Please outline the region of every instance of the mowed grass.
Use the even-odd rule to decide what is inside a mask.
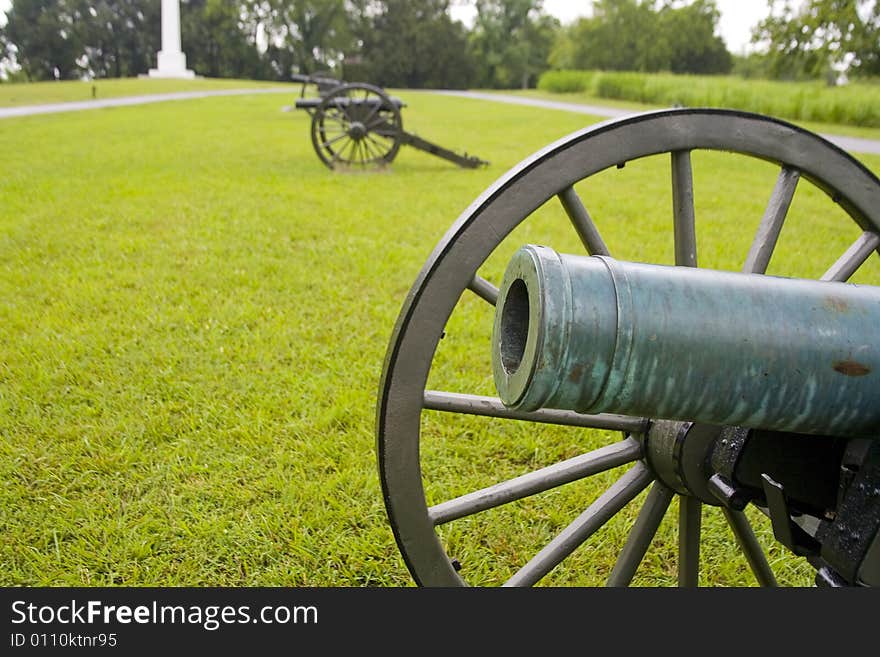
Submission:
[[[405,100],[404,127],[427,139],[492,161],[487,169],[466,170],[405,146],[388,171],[340,174],[323,168],[312,150],[306,113],[280,111],[291,100],[280,96],[227,97],[0,121],[0,145],[8,160],[0,188],[0,560],[3,585],[409,586],[413,583],[393,539],[382,500],[374,450],[375,407],[384,355],[401,303],[432,249],[462,211],[499,176],[537,149],[591,122],[582,115],[396,91]],[[426,488],[433,503],[620,438],[611,432],[587,432],[426,412],[422,427]],[[444,527],[441,533],[472,584],[497,584],[565,526],[620,473],[612,473]],[[613,252],[623,259],[670,259],[668,162],[650,159],[602,174],[578,185]],[[731,267],[741,263],[775,179],[775,169],[709,153],[695,155],[700,255],[708,266]],[[820,192],[802,184],[771,273],[819,276],[859,232]],[[487,339],[492,314],[468,294],[451,319],[430,383],[446,390],[492,394]],[[639,505],[633,503],[544,582],[593,586],[606,578]],[[705,510],[702,585],[751,585],[754,581],[717,509]],[[577,239],[556,207],[547,206],[486,263],[482,274],[497,283],[512,249],[530,240],[567,250],[578,249]],[[675,584],[675,512],[672,508],[636,580],[637,585]],[[765,519],[754,513],[756,527],[783,584],[810,584],[810,572],[775,543]],[[857,274],[858,282],[880,283],[874,261]],[[880,158],[861,157],[876,173]]]

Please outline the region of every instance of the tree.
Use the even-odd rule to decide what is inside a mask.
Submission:
[[[679,73],[726,73],[732,67],[732,58],[723,41],[716,33],[720,14],[714,0],[694,0],[687,2],[668,0],[661,2],[638,0],[599,0],[593,4],[593,17],[581,19],[562,31],[550,55],[550,63],[556,68],[641,71],[645,72],[668,71]]]
[[[348,26],[345,0],[251,0],[245,3],[244,10],[251,24],[264,35],[267,47],[264,57],[280,78],[287,80],[292,72],[309,74],[337,67],[345,51],[350,48],[352,41]]]
[[[78,20],[74,27],[82,52],[78,62],[82,74],[92,77],[127,77],[148,72],[160,44],[160,8],[157,3],[146,3],[136,0],[80,0],[76,3]]]
[[[659,12],[658,30],[660,38],[664,44],[669,58],[667,68],[674,73],[708,74],[729,72],[733,64],[733,59],[724,42],[716,33],[720,15],[715,0],[696,0],[681,7],[670,1],[664,2]]]
[[[242,5],[221,0],[185,0],[181,4],[181,36],[189,66],[200,74],[209,77],[226,78],[230,77],[259,79],[271,77],[271,72],[261,59],[255,38],[250,39],[244,23],[245,15]]]
[[[361,63],[360,70],[363,77],[377,85],[416,88],[466,88],[472,80],[474,67],[467,53],[467,34],[462,24],[449,18],[449,0],[385,0],[365,6],[359,35]]]
[[[83,17],[79,9],[79,1],[49,0],[16,0],[7,13],[7,23],[0,31],[0,42],[6,55],[17,62],[27,80],[74,79],[80,74],[81,68],[77,62],[83,51],[80,36],[75,27]]]
[[[479,67],[478,82],[480,86],[509,88],[534,86],[540,73],[549,68],[548,57],[559,28],[559,21],[544,12],[542,0],[476,0],[477,17],[470,38],[470,50]]]
[[[747,79],[766,79],[774,77],[769,59],[768,54],[763,52],[750,52],[744,55],[734,55],[734,61],[732,70],[732,74]]]
[[[636,0],[599,0],[593,3],[593,17],[580,19],[562,32],[551,53],[550,61],[553,66],[559,68],[614,70],[654,71],[662,69],[669,59],[667,42],[660,38],[657,16],[649,3]]]
[[[836,76],[837,72],[844,71],[854,75],[880,75],[880,2],[852,0],[808,0],[796,9],[789,0],[771,0],[768,17],[759,23],[752,33],[753,43],[766,45],[772,71],[778,77],[809,77]]]

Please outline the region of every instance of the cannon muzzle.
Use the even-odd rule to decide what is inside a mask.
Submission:
[[[498,394],[505,406],[527,411],[542,408],[566,409],[584,413],[612,413],[810,434],[846,436],[878,436],[880,426],[880,287],[617,261],[609,257],[563,255],[548,248],[529,245],[518,250],[507,267],[497,303],[492,344],[493,373]]]

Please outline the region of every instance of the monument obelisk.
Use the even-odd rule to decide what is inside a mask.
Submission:
[[[194,78],[196,73],[186,68],[186,55],[181,51],[180,16],[179,0],[162,0],[161,7],[162,48],[157,54],[157,68],[149,71],[149,77],[178,78]]]

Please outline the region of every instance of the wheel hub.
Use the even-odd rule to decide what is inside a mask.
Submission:
[[[348,132],[348,136],[354,140],[359,141],[365,137],[367,131],[366,126],[362,123],[358,121],[351,122]]]
[[[708,461],[712,448],[722,429],[718,426],[689,422],[658,420],[653,422],[644,439],[646,460],[658,479],[673,490],[680,494],[693,496],[710,505],[720,505],[719,501],[708,488],[708,480],[712,473],[708,470]]]

